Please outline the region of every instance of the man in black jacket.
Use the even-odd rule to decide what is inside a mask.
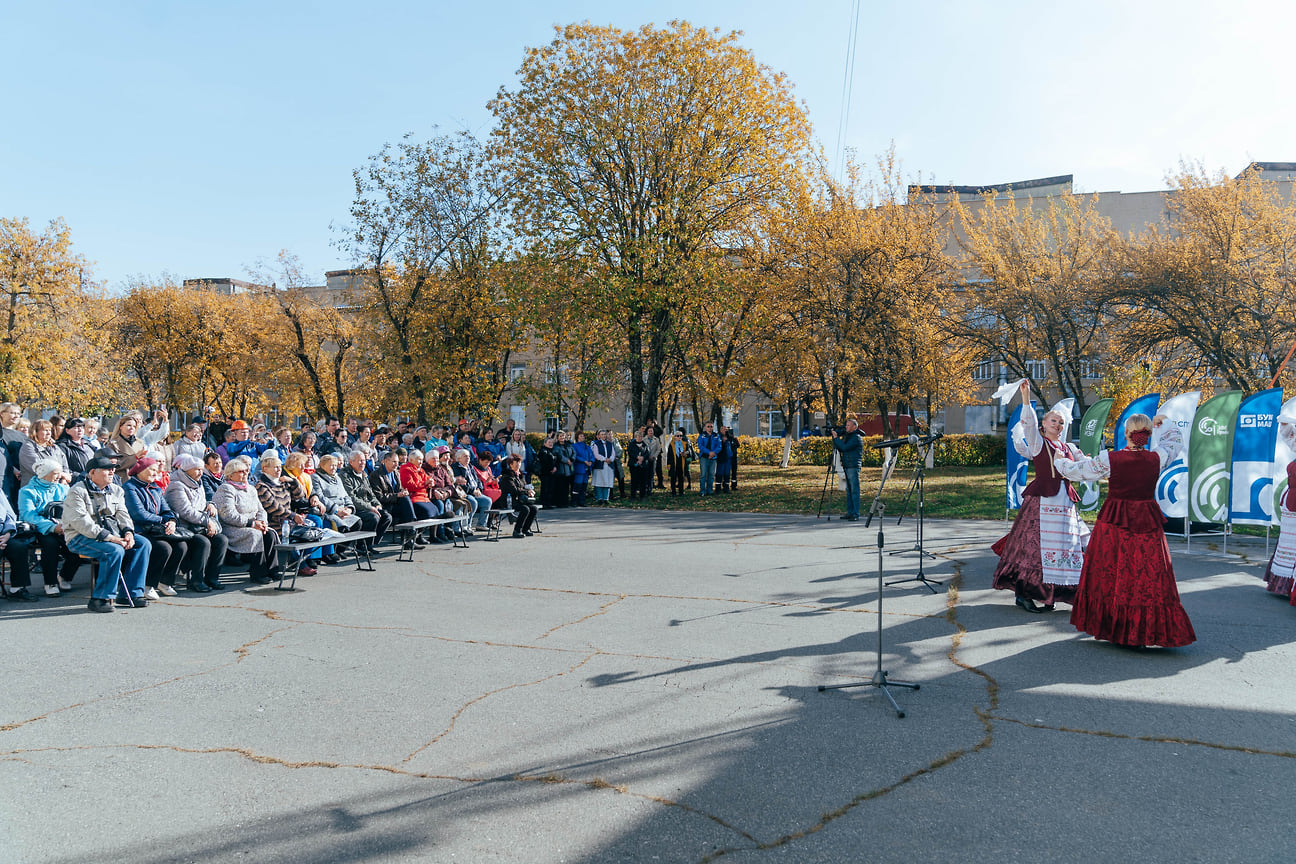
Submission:
[[[845,426],[845,433],[839,436],[835,428],[832,432],[834,449],[839,453],[846,484],[846,521],[859,521],[860,491],[859,477],[863,448],[863,440],[855,420],[847,419]]]
[[[393,523],[393,517],[383,507],[375,490],[371,485],[365,472],[367,457],[366,452],[356,449],[348,454],[347,464],[339,473],[344,488],[356,506],[356,514],[360,519],[363,530],[376,532],[377,536],[367,544],[370,549],[382,540],[384,535]]]

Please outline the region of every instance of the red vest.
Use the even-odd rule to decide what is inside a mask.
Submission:
[[[1061,456],[1067,456],[1064,445],[1051,443],[1048,438],[1042,438],[1043,446],[1032,460],[1035,471],[1035,477],[1023,491],[1023,496],[1052,497],[1065,487],[1068,497],[1074,502],[1079,502],[1079,497],[1070,484],[1057,470],[1053,464],[1054,452]]]
[[[1145,450],[1124,449],[1110,453],[1111,474],[1108,486],[1108,498],[1116,500],[1149,501],[1154,500],[1156,484],[1161,470],[1160,457],[1156,452]]]

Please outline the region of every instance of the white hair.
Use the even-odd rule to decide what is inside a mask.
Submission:
[[[224,467],[224,474],[228,475],[232,471],[236,471],[241,470],[246,471],[250,471],[252,467],[251,460],[243,456],[238,456],[229,460]]]

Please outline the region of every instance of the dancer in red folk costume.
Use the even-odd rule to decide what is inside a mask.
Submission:
[[[1033,613],[1051,611],[1056,601],[1071,603],[1079,580],[1090,531],[1075,508],[1079,497],[1054,463],[1060,459],[1076,460],[1085,458],[1079,450],[1064,441],[1069,419],[1053,411],[1046,413],[1038,425],[1029,398],[1029,382],[1023,381],[1021,387],[1022,410],[1019,422],[1012,432],[1012,444],[1016,451],[1033,462],[1036,477],[1024,490],[1021,508],[1010,532],[991,547],[1000,558],[993,580],[993,588],[1015,591],[1017,606]]]
[[[1292,605],[1296,605],[1296,460],[1286,466],[1288,486],[1280,504],[1280,536],[1275,550],[1264,575],[1267,591],[1290,597]],[[1296,452],[1296,417],[1281,413],[1278,418],[1278,434],[1292,451]]]
[[[1119,451],[1104,451],[1092,459],[1059,460],[1058,466],[1072,481],[1108,479],[1108,494],[1091,537],[1070,620],[1078,630],[1121,646],[1183,647],[1197,640],[1193,628],[1179,598],[1169,551],[1163,530],[1164,518],[1155,499],[1155,487],[1160,471],[1182,451],[1183,439],[1178,429],[1163,428],[1156,450],[1147,449],[1153,428],[1160,428],[1165,417],[1159,415],[1154,422],[1142,414],[1132,415],[1125,424],[1128,447]]]

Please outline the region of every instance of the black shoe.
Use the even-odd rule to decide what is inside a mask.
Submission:
[[[147,606],[149,601],[145,597],[141,596],[130,598],[123,595],[118,595],[115,602],[117,607],[131,608],[132,604],[134,608],[142,608]]]
[[[523,532],[523,535],[528,537],[533,536],[535,532],[531,530],[527,530]]]
[[[510,535],[514,538],[521,538],[528,535],[518,531],[513,531]]]
[[[92,598],[88,602],[87,607],[89,611],[100,613],[109,613],[113,612],[113,604],[111,600],[103,598]]]
[[[269,575],[264,575],[260,576],[251,576],[250,581],[255,584],[262,585],[268,584],[274,580]]]
[[[1044,611],[1042,608],[1037,605],[1029,598],[1018,596],[1015,601],[1017,606],[1025,611],[1033,613],[1040,613]]]
[[[188,590],[197,593],[209,593],[213,590],[202,581],[190,579],[188,583]]]
[[[4,599],[10,602],[38,602],[40,598],[28,592],[28,588],[24,587],[12,592],[5,592]]]
[[[341,556],[336,554],[323,555],[320,560],[325,564],[330,565],[335,565],[339,563],[343,560]]]
[[[225,586],[217,579],[205,579],[204,584],[213,591],[221,591],[225,589]]]
[[[1041,607],[1041,611],[1046,612],[1051,612],[1055,610],[1055,604],[1046,604]]]

